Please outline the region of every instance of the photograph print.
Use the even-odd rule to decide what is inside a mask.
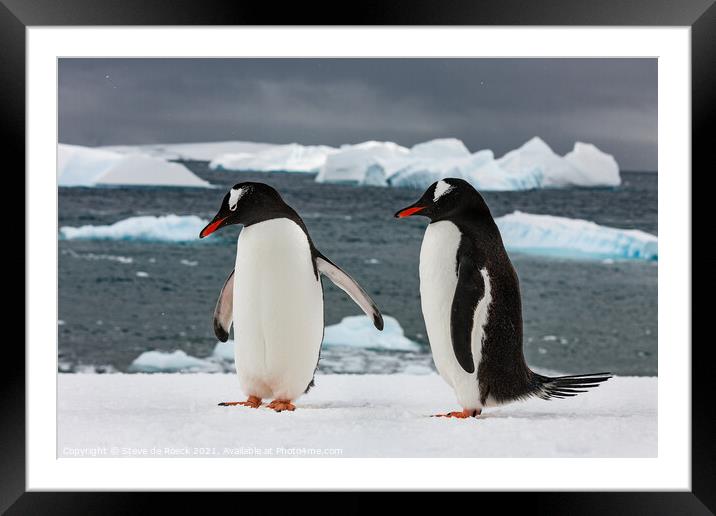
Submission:
[[[215,457],[508,457],[531,458],[656,457],[658,363],[657,60],[628,58],[59,58],[58,63],[58,246],[59,268],[57,454],[58,458]]]

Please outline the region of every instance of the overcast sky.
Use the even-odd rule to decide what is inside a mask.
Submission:
[[[61,59],[59,67],[59,137],[61,142],[88,145],[130,144],[242,140],[265,142],[341,145],[370,139],[395,141],[406,146],[437,137],[458,137],[473,151],[490,147],[498,156],[538,134],[558,153],[568,152],[575,140],[590,142],[615,156],[623,170],[657,170],[657,59]]]

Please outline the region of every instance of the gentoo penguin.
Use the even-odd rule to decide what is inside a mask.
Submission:
[[[505,249],[498,229],[482,196],[467,182],[461,179],[447,178],[432,184],[417,202],[397,212],[395,218],[421,215],[430,218],[421,247],[419,269],[421,306],[435,365],[442,378],[452,387],[463,410],[439,415],[462,418],[479,415],[482,409],[533,396],[545,399],[573,396],[610,378],[610,373],[554,377],[542,376],[530,370],[523,356],[521,298],[518,278]]]
[[[222,406],[239,405],[258,408],[264,398],[274,398],[268,407],[278,411],[296,409],[292,402],[312,386],[324,332],[323,294],[320,274],[325,275],[348,294],[372,320],[377,329],[383,330],[383,318],[374,302],[353,279],[316,249],[300,216],[285,202],[274,188],[262,183],[244,182],[235,185],[224,197],[218,213],[200,233],[202,239],[220,228],[234,224],[242,224],[244,229],[239,233],[235,267],[222,288],[214,311],[214,332],[221,342],[226,342],[233,322],[234,331],[236,368],[241,386],[248,398],[245,402],[224,402]]]

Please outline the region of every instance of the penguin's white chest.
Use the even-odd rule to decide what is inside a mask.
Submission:
[[[481,357],[482,341],[491,298],[489,275],[485,268],[480,271],[485,282],[485,294],[476,307],[471,338],[472,353],[475,367],[473,373],[466,372],[458,362],[452,345],[451,328],[451,315],[452,305],[458,283],[457,268],[457,254],[462,234],[458,227],[450,221],[440,221],[431,224],[427,227],[422,244],[420,258],[420,287],[422,311],[435,364],[439,373],[455,391],[459,402],[465,410],[482,408],[477,377],[478,367]]]
[[[289,219],[279,218],[258,223],[244,228],[239,235],[236,259],[233,312],[236,366],[241,385],[247,395],[293,400],[305,391],[312,378],[316,367],[323,334],[323,298],[321,284],[315,273],[307,236],[297,224]]]

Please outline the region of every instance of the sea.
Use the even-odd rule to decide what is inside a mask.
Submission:
[[[59,226],[107,225],[129,217],[148,215],[195,215],[211,220],[228,188],[241,181],[260,181],[274,186],[302,217],[318,249],[364,285],[384,313],[398,319],[407,337],[420,345],[413,351],[393,351],[342,346],[322,347],[319,373],[386,374],[407,371],[429,371],[434,368],[420,308],[418,266],[420,246],[426,223],[424,218],[394,220],[394,212],[420,198],[421,190],[316,183],[312,175],[289,173],[255,173],[212,171],[206,162],[183,162],[197,175],[219,187],[215,189],[158,187],[132,188],[59,188]],[[58,371],[62,373],[100,373],[133,372],[132,362],[146,351],[174,352],[178,349],[192,357],[210,357],[218,342],[212,331],[212,315],[218,293],[233,265],[240,226],[231,226],[202,241],[180,243],[121,240],[67,240],[58,238],[59,300],[58,333]],[[618,375],[657,376],[657,295],[658,261],[632,260],[591,260],[510,253],[521,283],[524,326],[524,351],[528,364],[541,371],[569,374],[609,371]],[[657,173],[622,171],[622,185],[617,188],[550,189],[516,192],[484,192],[484,196],[495,217],[516,211],[584,219],[606,226],[638,229],[657,235]],[[339,289],[324,279],[326,325],[336,324],[347,316],[362,314],[357,306]],[[230,372],[234,364],[224,363],[221,371]]]

